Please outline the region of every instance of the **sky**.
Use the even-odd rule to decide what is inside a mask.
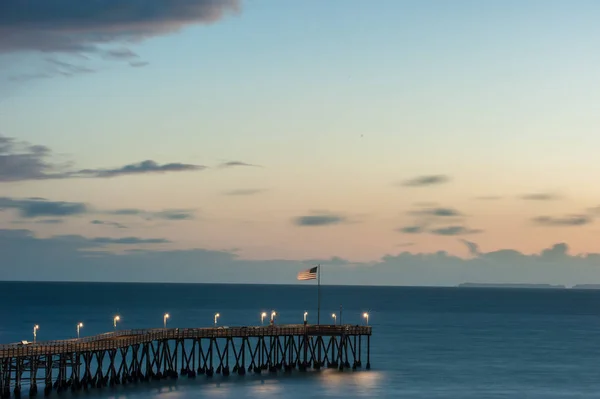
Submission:
[[[323,264],[323,284],[455,285],[461,282],[600,283],[600,222],[599,149],[600,59],[600,3],[593,1],[481,1],[321,0],[105,0],[85,3],[78,0],[5,0],[0,3],[0,280],[25,280],[295,283],[297,272],[316,263]]]

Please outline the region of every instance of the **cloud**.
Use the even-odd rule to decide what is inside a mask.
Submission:
[[[226,162],[219,165],[220,169],[221,168],[241,167],[259,167],[259,165],[256,165],[243,162],[239,161],[229,161],[231,162]]]
[[[294,224],[298,226],[322,226],[333,225],[343,223],[347,221],[347,218],[343,216],[335,214],[321,213],[323,214],[319,214],[303,216],[298,217],[293,220]]]
[[[468,241],[464,239],[460,239],[459,241],[466,245],[470,255],[473,256],[479,256],[482,254],[480,253],[478,244]]]
[[[40,238],[28,230],[0,230],[0,247],[3,251],[0,266],[0,281],[89,281],[209,283],[274,283],[287,284],[296,282],[296,273],[316,260],[301,259],[289,260],[268,258],[260,260],[244,259],[234,252],[198,248],[182,250],[158,250],[135,248],[120,254],[99,250],[114,244],[76,235]],[[556,243],[535,254],[525,254],[513,249],[501,249],[481,252],[476,243],[471,243],[471,256],[467,259],[452,255],[442,250],[420,253],[402,252],[383,256],[375,261],[362,263],[334,256],[322,262],[327,264],[326,279],[337,284],[370,285],[388,285],[451,286],[464,282],[572,284],[583,283],[600,283],[600,253],[570,255],[566,243]],[[363,295],[366,309],[372,305],[368,302],[377,294],[368,294],[368,288],[363,288],[367,294]],[[316,310],[316,298],[313,303]]]
[[[127,228],[128,227],[120,223],[108,221],[98,220],[93,220],[89,223],[96,225],[100,225],[111,226],[116,228],[123,229]]]
[[[526,194],[519,197],[519,198],[524,200],[545,201],[549,201],[561,199],[561,196],[551,193],[533,193],[529,194]]]
[[[161,238],[153,238],[147,239],[136,237],[113,238],[105,237],[99,237],[97,238],[93,238],[91,241],[95,243],[106,244],[122,244],[126,245],[139,244],[155,244],[170,243],[171,241]]]
[[[422,209],[414,211],[410,211],[409,214],[425,216],[440,217],[457,217],[462,216],[462,213],[452,208],[436,207],[438,208],[430,208]]]
[[[488,201],[499,200],[503,198],[504,197],[500,196],[489,195],[487,196],[483,196],[475,197],[475,199],[480,200]]]
[[[121,209],[113,210],[105,212],[108,214],[123,216],[139,216],[147,220],[159,219],[164,220],[190,220],[194,218],[194,210],[178,209],[168,209],[160,211],[148,211],[140,209],[134,208],[125,208]]]
[[[95,73],[96,70],[87,66],[82,65],[55,59],[56,58],[47,58],[40,68],[38,72],[25,73],[9,76],[9,80],[14,81],[23,81],[46,78],[51,78],[56,76],[71,77],[82,74],[88,74]]]
[[[546,216],[541,216],[533,218],[532,220],[535,224],[547,226],[580,226],[589,224],[593,222],[593,220],[590,216],[586,215],[572,215],[560,218]]]
[[[33,180],[43,180],[77,178],[109,178],[130,175],[154,174],[172,172],[197,171],[205,170],[206,166],[177,163],[159,164],[151,160],[147,160],[139,163],[129,164],[121,167],[109,169],[94,169],[72,170],[66,165],[59,165],[51,162],[52,152],[48,147],[40,145],[33,145],[26,142],[19,142],[12,138],[0,136],[0,182],[11,182]]]
[[[144,67],[149,65],[149,62],[139,61],[135,61],[137,62],[131,62],[128,64],[132,67],[137,68]]]
[[[426,175],[424,176],[419,176],[412,179],[406,180],[400,184],[403,186],[410,187],[420,187],[441,184],[448,182],[451,179],[445,175]]]
[[[70,0],[33,0],[25,2],[18,0],[2,0],[0,4],[0,53],[23,51],[37,51],[47,53],[94,54],[109,57],[117,54],[126,59],[132,58],[123,47],[157,36],[175,32],[189,25],[212,23],[222,18],[228,13],[239,11],[239,0],[183,0],[175,1],[153,0],[90,1]]]
[[[419,234],[424,232],[425,231],[425,227],[423,226],[416,225],[412,226],[408,226],[401,228],[397,229],[397,231],[402,233],[409,234]]]
[[[433,229],[429,231],[431,234],[445,236],[451,236],[471,234],[481,233],[482,230],[475,229],[471,229],[464,226],[458,225],[449,226]]]
[[[267,191],[264,189],[235,189],[237,190],[233,190],[227,191],[223,193],[224,195],[233,196],[245,196],[258,194]]]
[[[24,218],[32,218],[50,216],[57,217],[61,217],[85,214],[89,211],[87,204],[75,202],[51,201],[40,199],[16,199],[5,197],[0,197],[0,210],[5,209],[12,209],[17,210],[19,215]]]

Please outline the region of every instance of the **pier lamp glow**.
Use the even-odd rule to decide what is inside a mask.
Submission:
[[[84,326],[82,322],[81,322],[77,324],[77,337],[79,340],[80,336],[80,328]]]
[[[271,323],[273,323],[276,315],[278,314],[273,310],[271,313],[271,320],[270,318]]]
[[[33,342],[36,343],[37,331],[39,329],[39,325],[35,325],[33,329],[33,335],[34,339]]]
[[[264,324],[264,319],[267,315],[267,313],[266,312],[262,312],[261,315],[261,324]]]
[[[116,330],[117,322],[120,321],[120,317],[121,316],[117,315],[113,318],[113,325]]]
[[[168,313],[165,313],[163,319],[164,328],[166,328],[167,324],[167,319],[170,317]]]
[[[334,323],[334,325],[336,325],[337,317],[338,316],[334,313],[333,312],[332,316]]]
[[[214,322],[215,326],[217,325],[217,321],[220,316],[219,312],[218,314],[217,312],[214,316]]]
[[[307,322],[307,317],[308,313],[306,310],[304,313],[304,322]]]
[[[369,314],[365,312],[364,314],[363,312],[363,319],[364,317],[366,321],[366,325],[370,324],[369,323]]]

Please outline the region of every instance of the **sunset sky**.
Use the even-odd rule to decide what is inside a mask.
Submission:
[[[317,261],[336,267],[341,283],[450,284],[466,281],[579,283],[600,281],[600,258],[588,254],[600,253],[600,156],[600,48],[599,1],[359,1],[205,0],[33,1],[5,0],[0,3],[0,257],[0,280],[38,280],[294,282],[297,271]]]

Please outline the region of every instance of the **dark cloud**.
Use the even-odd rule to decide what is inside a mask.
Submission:
[[[105,212],[108,214],[123,216],[139,216],[147,220],[159,219],[164,220],[190,220],[194,218],[194,210],[176,209],[168,209],[161,211],[148,211],[140,209],[132,208],[125,208]]]
[[[0,247],[3,251],[0,266],[0,280],[9,281],[100,281],[208,283],[287,283],[295,281],[297,272],[316,261],[327,265],[326,280],[338,284],[383,285],[414,285],[421,286],[454,285],[464,282],[572,284],[600,282],[600,254],[570,255],[566,243],[554,244],[536,254],[524,254],[512,249],[501,249],[488,252],[479,251],[476,243],[472,243],[472,256],[467,260],[442,251],[412,253],[407,251],[383,256],[375,262],[359,263],[336,257],[324,260],[286,260],[280,259],[254,260],[244,259],[234,252],[203,249],[175,250],[157,250],[137,248],[118,254],[106,250],[111,244],[76,235],[44,238],[38,238],[29,230],[0,230]],[[133,243],[124,247],[136,247]]]
[[[298,226],[324,226],[338,224],[346,222],[347,218],[343,216],[334,214],[327,214],[319,214],[303,216],[298,217],[293,220],[294,224]]]
[[[471,229],[464,226],[454,225],[455,226],[450,226],[433,229],[429,231],[431,234],[445,236],[454,236],[461,235],[474,234],[482,232],[482,230],[475,229]]]
[[[114,227],[120,229],[124,229],[128,227],[120,223],[109,221],[97,220],[93,220],[89,223],[96,225],[102,225]]]
[[[245,196],[258,194],[267,191],[264,189],[236,189],[238,190],[233,190],[227,191],[223,193],[224,195],[233,196]]]
[[[593,222],[593,220],[590,216],[586,215],[570,215],[568,216],[559,218],[547,216],[540,216],[532,219],[535,224],[547,226],[580,226],[589,224]]]
[[[242,167],[259,167],[259,165],[256,165],[243,162],[239,161],[229,161],[231,162],[226,162],[219,165],[220,168],[224,168],[237,167],[241,166]]]
[[[86,1],[76,0],[31,0],[26,2],[19,0],[1,0],[0,5],[0,52],[32,51],[79,54],[87,53],[108,56],[114,52],[125,54],[124,46],[156,36],[174,32],[188,25],[212,23],[220,19],[227,13],[237,11],[239,7],[239,0],[183,0],[175,1],[153,0]]]
[[[95,243],[104,244],[120,244],[124,245],[141,244],[157,244],[170,243],[170,241],[162,238],[153,238],[147,239],[136,237],[113,238],[105,237],[99,237],[97,238],[93,238],[91,241]]]
[[[10,76],[9,75],[9,80],[16,81],[22,81],[46,78],[50,78],[58,76],[67,77],[72,77],[76,75],[96,73],[96,70],[87,66],[55,59],[56,58],[47,58],[45,63],[38,67],[39,71],[30,73],[26,73]]]
[[[438,208],[427,208],[409,212],[410,214],[417,215],[437,217],[457,217],[462,216],[462,213],[452,208],[436,207]]]
[[[532,193],[530,194],[526,194],[519,197],[521,199],[525,200],[544,201],[548,201],[557,200],[561,199],[561,196],[551,193]]]
[[[41,199],[16,199],[4,197],[0,197],[0,210],[5,209],[15,209],[22,218],[32,218],[49,216],[60,217],[70,216],[84,214],[89,211],[88,207],[84,203],[53,201],[49,201]]]
[[[125,166],[113,169],[85,169],[73,173],[73,177],[81,177],[108,178],[128,175],[133,175],[161,173],[170,172],[197,171],[205,169],[205,166],[179,163],[171,163],[161,165],[151,160],[147,160],[139,163],[126,165]]]
[[[416,225],[412,226],[408,226],[401,228],[397,229],[397,231],[402,233],[409,234],[419,234],[424,232],[425,231],[425,227],[423,226]]]
[[[85,169],[77,171],[71,170],[65,165],[59,165],[51,161],[52,153],[48,147],[21,142],[11,138],[0,136],[0,182],[10,182],[32,180],[42,180],[76,178],[108,178],[131,175],[154,174],[172,172],[197,171],[204,170],[206,166],[177,163],[159,164],[151,160],[110,169]]]
[[[407,180],[401,183],[402,186],[413,187],[420,187],[441,184],[448,182],[451,179],[445,175],[426,175],[424,176],[419,176],[412,179]]]
[[[479,247],[476,243],[463,239],[458,240],[463,243],[467,248],[469,250],[469,254],[472,256],[478,256],[482,253],[479,251]]]

